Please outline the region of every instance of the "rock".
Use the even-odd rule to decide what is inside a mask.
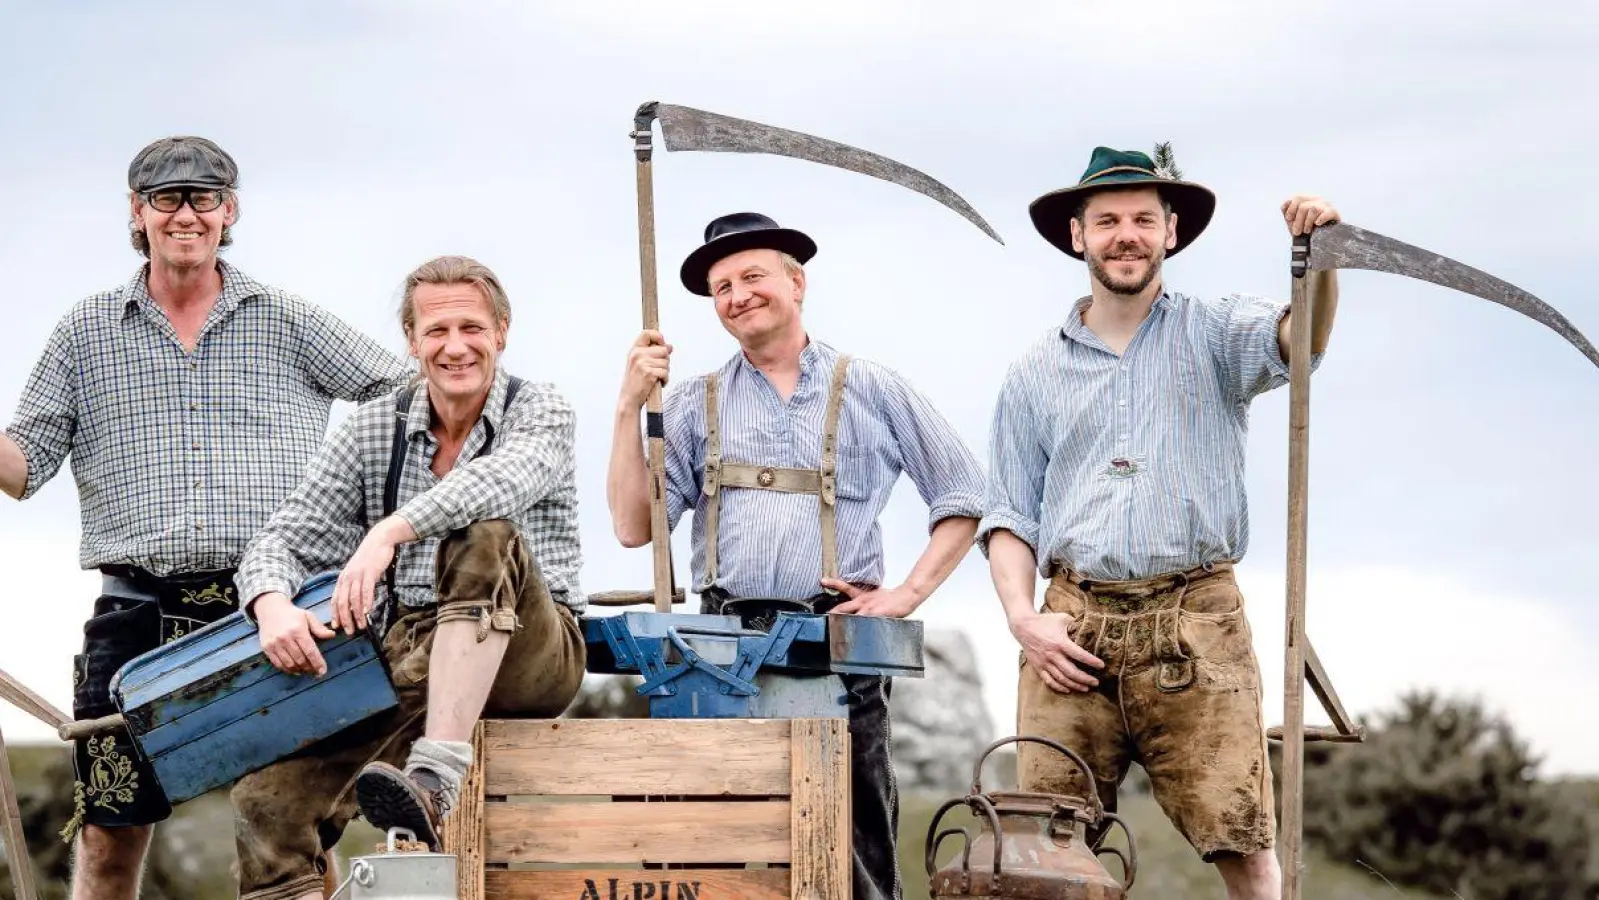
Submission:
[[[924,633],[924,678],[895,678],[891,694],[892,750],[900,791],[962,796],[970,788],[971,768],[986,746],[996,738],[994,724],[983,695],[982,682],[971,640],[965,632],[952,629],[927,629]]]

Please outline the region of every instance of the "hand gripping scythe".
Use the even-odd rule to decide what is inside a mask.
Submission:
[[[1361,269],[1387,272],[1437,284],[1506,306],[1554,330],[1599,367],[1599,351],[1557,310],[1520,288],[1448,258],[1348,224],[1335,223],[1294,238],[1291,260],[1292,282],[1290,332],[1290,426],[1285,694],[1284,726],[1268,730],[1269,737],[1283,741],[1283,887],[1282,900],[1299,900],[1301,893],[1300,867],[1303,801],[1303,744],[1306,740],[1361,741],[1364,731],[1350,721],[1305,633],[1308,481],[1308,439],[1312,311],[1306,272]],[[1307,680],[1334,724],[1334,729],[1303,728],[1304,686]]]
[[[940,182],[911,167],[867,151],[803,133],[687,107],[650,102],[638,107],[632,132],[636,165],[639,243],[644,329],[658,329],[658,291],[656,270],[652,162],[652,123],[660,121],[667,151],[758,153],[787,156],[875,177],[920,192],[963,216],[996,241],[1004,241],[964,199]],[[674,595],[665,499],[665,450],[660,385],[654,386],[645,406],[651,480],[651,536],[654,559],[654,604],[657,612],[669,612]],[[622,605],[642,599],[626,591],[606,596],[604,605]]]

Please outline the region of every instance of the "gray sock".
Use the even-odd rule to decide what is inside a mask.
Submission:
[[[460,793],[461,783],[470,767],[473,757],[473,747],[470,742],[454,741],[437,741],[423,737],[414,743],[404,768],[408,772],[416,768],[424,768],[436,774],[446,788],[448,805],[454,807]]]

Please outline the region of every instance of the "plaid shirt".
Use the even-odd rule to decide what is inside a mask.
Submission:
[[[224,285],[192,351],[184,350],[169,320],[146,290],[147,264],[122,287],[80,300],[56,326],[30,376],[7,434],[28,460],[25,499],[55,475],[69,453],[79,493],[82,532],[80,562],[87,569],[109,564],[134,564],[159,576],[234,567],[247,541],[294,486],[325,433],[333,398],[360,401],[383,394],[408,375],[403,362],[322,308],[255,281],[229,263],[217,261]]]
[[[479,521],[502,518],[516,523],[555,600],[581,613],[587,604],[577,582],[581,559],[578,530],[574,447],[576,418],[570,403],[549,384],[524,383],[508,411],[505,406],[509,379],[502,367],[497,373],[480,418],[471,430],[451,471],[441,479],[429,469],[439,444],[430,431],[431,411],[425,382],[419,385],[406,420],[407,453],[398,488],[396,513],[410,523],[420,539],[397,547],[396,576],[400,603],[411,608],[434,603],[435,562],[439,541],[453,531]],[[394,430],[395,396],[387,396],[359,406],[313,458],[305,478],[246,549],[236,580],[243,603],[273,590],[292,596],[312,573],[343,567],[371,527],[383,518],[383,497]],[[495,440],[490,455],[474,459],[491,430]]]

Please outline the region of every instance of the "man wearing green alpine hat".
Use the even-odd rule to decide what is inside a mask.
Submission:
[[[1022,649],[1017,730],[1061,741],[1086,757],[1100,798],[1114,810],[1117,789],[1133,760],[1143,764],[1162,809],[1206,861],[1214,863],[1233,899],[1279,897],[1281,877],[1275,855],[1272,783],[1261,711],[1260,678],[1233,566],[1246,552],[1248,536],[1244,459],[1249,404],[1257,395],[1288,382],[1288,305],[1251,296],[1197,297],[1172,290],[1162,276],[1163,260],[1190,245],[1208,225],[1216,201],[1210,189],[1181,179],[1163,145],[1154,155],[1097,147],[1079,184],[1041,196],[1029,208],[1035,226],[1049,243],[1088,265],[1091,289],[1010,368],[997,402],[991,430],[990,477],[978,536],[1012,632]],[[1023,744],[1017,759],[1022,790],[1083,794],[1083,774],[1041,745]],[[1313,368],[1318,364],[1333,325],[1337,293],[1334,272],[1311,272]],[[1295,195],[1280,208],[1294,236],[1337,220],[1337,211],[1322,198]],[[1050,582],[1042,605],[1035,608],[1035,571]]]

